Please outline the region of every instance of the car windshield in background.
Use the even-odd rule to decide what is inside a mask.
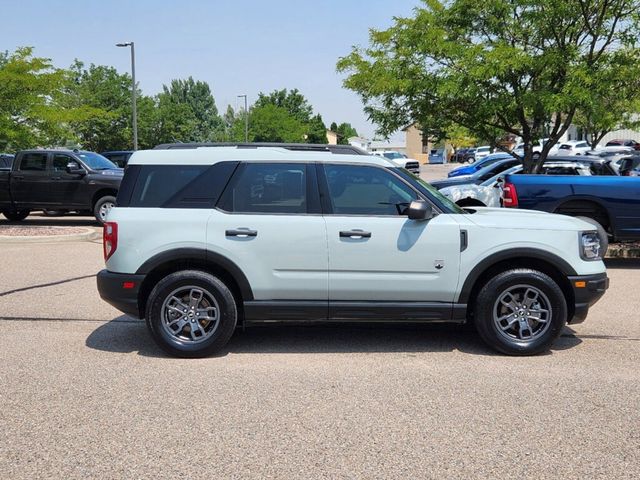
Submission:
[[[405,156],[397,152],[387,152],[383,153],[384,158],[385,157],[392,160],[395,159],[401,159],[406,158]]]
[[[117,169],[118,167],[112,162],[103,156],[93,152],[80,152],[77,154],[87,166],[93,170],[104,170]]]

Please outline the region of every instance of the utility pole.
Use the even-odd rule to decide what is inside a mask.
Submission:
[[[138,142],[137,119],[137,105],[136,90],[135,67],[135,55],[134,42],[127,42],[125,43],[119,43],[115,45],[118,47],[130,47],[131,55],[132,88],[132,115],[133,137],[133,149],[136,150],[138,149]]]
[[[244,106],[245,126],[245,143],[248,143],[248,113],[247,96],[248,95],[245,94],[241,95],[237,95],[238,98],[244,98]]]

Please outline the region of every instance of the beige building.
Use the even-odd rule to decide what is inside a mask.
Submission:
[[[413,125],[405,129],[405,152],[408,157],[418,160],[421,164],[428,163],[428,159],[430,150],[430,143],[424,139],[421,131],[414,125]]]
[[[338,143],[338,133],[330,130],[326,131],[327,140],[329,145],[337,145]]]

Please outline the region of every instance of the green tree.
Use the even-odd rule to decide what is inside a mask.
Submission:
[[[249,140],[253,142],[290,142],[299,143],[304,141],[304,136],[306,132],[306,125],[284,108],[271,104],[267,104],[262,106],[254,106],[249,113]],[[239,125],[238,121],[235,125]]]
[[[158,95],[159,101],[164,105],[184,105],[188,107],[196,121],[194,128],[184,128],[182,134],[189,136],[181,141],[193,141],[202,142],[219,140],[224,134],[223,120],[219,115],[211,90],[207,82],[193,80],[191,76],[185,80],[180,79],[172,80],[169,86],[163,85],[163,92]]]
[[[338,130],[338,126],[336,122],[332,122],[330,126],[330,130],[334,132],[337,132]]]
[[[307,100],[296,88],[289,91],[286,88],[281,90],[275,90],[269,94],[259,93],[258,98],[253,107],[261,107],[271,105],[283,108],[291,115],[296,118],[299,122],[307,124],[312,120],[313,109]]]
[[[200,141],[198,134],[199,121],[188,104],[173,101],[166,95],[160,94],[157,98],[157,106],[153,131],[154,143],[158,144],[165,143]]]
[[[113,67],[91,64],[87,69],[82,62],[76,60],[68,71],[67,78],[65,103],[77,109],[83,107],[88,109],[89,114],[81,118],[74,119],[69,123],[82,148],[98,151],[126,149],[133,148],[131,90],[131,77],[127,74],[121,74]],[[147,112],[145,101],[142,97],[142,93],[138,91],[138,101],[144,105],[142,112]],[[146,126],[146,121],[141,122]]]
[[[327,134],[327,130],[325,125],[320,114],[316,114],[316,115],[312,117],[308,125],[308,131],[306,139],[306,143],[315,144],[328,144]]]
[[[66,72],[53,67],[50,59],[33,56],[33,49],[29,47],[22,47],[11,53],[7,52],[0,53],[0,151],[12,151],[40,146],[49,146],[59,141],[64,142],[72,136],[67,126],[71,119],[86,116],[88,111],[83,108],[76,109],[65,106],[63,101]]]
[[[355,48],[337,63],[339,71],[349,73],[344,85],[360,94],[365,104],[365,110],[384,135],[416,123],[425,131],[455,124],[466,127],[475,137],[497,141],[507,133],[521,137],[526,145],[523,161],[526,171],[535,171],[571,124],[578,110],[593,97],[593,86],[596,80],[609,83],[616,75],[614,59],[640,69],[637,31],[639,25],[640,3],[636,0],[491,0],[480,2],[473,0],[424,0],[424,5],[416,9],[413,18],[397,18],[392,27],[383,31],[371,30],[369,48]],[[535,139],[549,137],[538,162],[534,161],[531,146]]]
[[[349,138],[358,136],[356,129],[352,127],[351,123],[344,123],[344,122],[339,125],[337,125],[335,130],[332,127],[332,130],[338,133],[338,144],[345,145],[349,143],[348,140]],[[335,122],[331,126],[336,125]]]

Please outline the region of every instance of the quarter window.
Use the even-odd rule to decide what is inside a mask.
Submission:
[[[361,215],[390,216],[403,215],[410,203],[418,198],[417,193],[394,175],[381,168],[366,166],[344,165],[324,165],[328,186],[333,214],[340,215]]]
[[[307,173],[305,164],[293,164],[247,163],[236,173],[231,185],[224,193],[219,206],[225,211],[241,213],[274,213],[297,214],[307,213],[306,182]]]

